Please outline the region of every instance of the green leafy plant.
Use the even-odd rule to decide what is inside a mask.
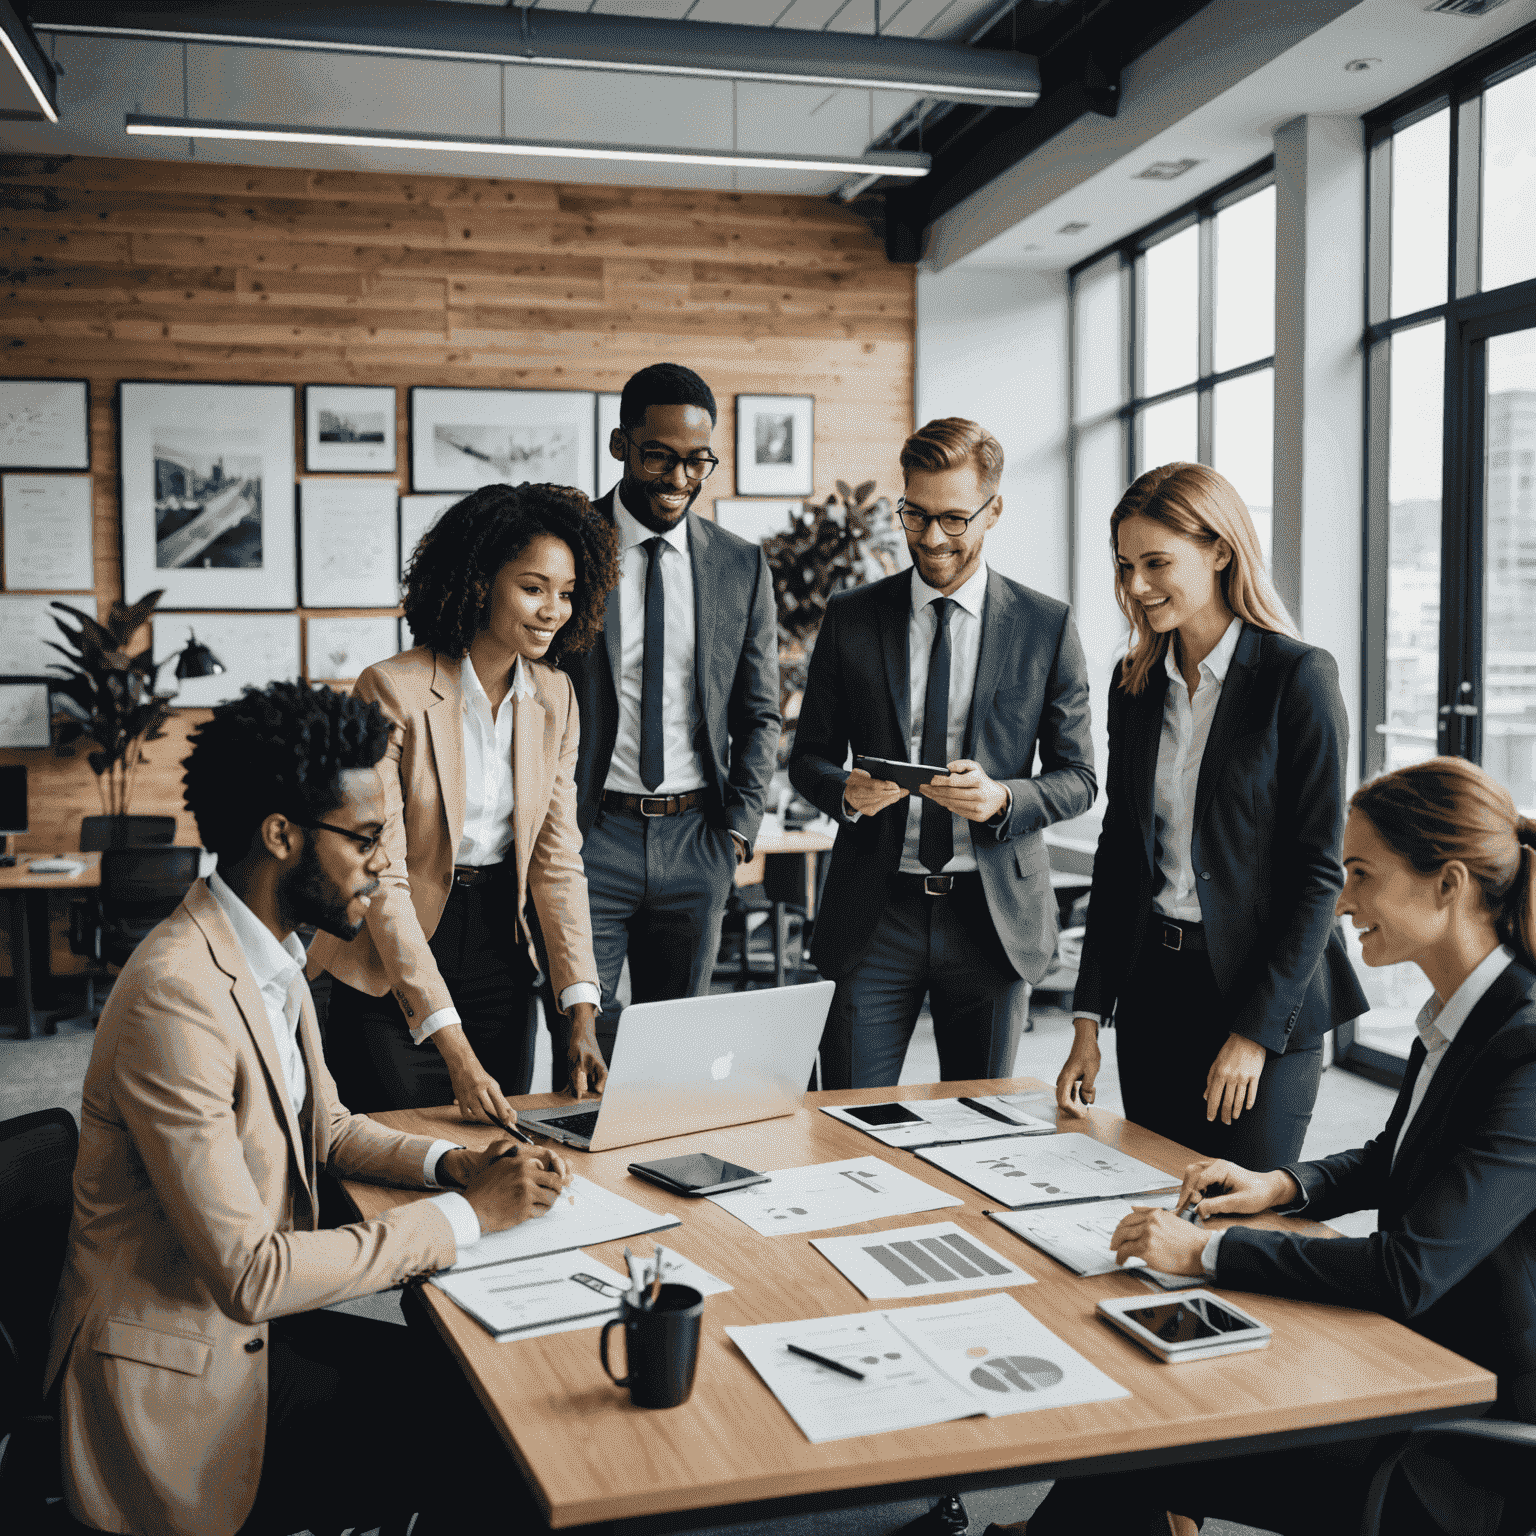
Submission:
[[[156,670],[150,647],[130,654],[125,648],[156,608],[164,590],[153,591],[131,605],[115,601],[104,624],[62,601],[49,604],[76,619],[78,627],[55,615],[54,620],[66,643],[46,642],[65,658],[67,665],[50,664],[65,676],[51,680],[51,691],[62,718],[56,723],[55,740],[60,746],[84,737],[98,744],[87,759],[96,777],[104,814],[118,816],[127,815],[145,743],[164,737],[163,726],[170,713],[170,703],[155,694]]]

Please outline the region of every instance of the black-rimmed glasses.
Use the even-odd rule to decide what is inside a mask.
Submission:
[[[685,457],[663,447],[637,447],[627,430],[621,429],[627,443],[637,453],[641,467],[647,474],[661,478],[669,476],[679,463],[683,464],[685,476],[690,482],[701,483],[711,475],[720,462],[712,453],[697,453]]]
[[[310,830],[328,830],[347,838],[355,843],[364,856],[371,854],[378,846],[381,840],[382,834],[364,834],[345,828],[325,823],[296,823],[295,824]]]
[[[949,537],[958,537],[964,535],[972,521],[984,511],[995,497],[996,492],[969,516],[953,512],[938,514],[929,514],[919,507],[909,509],[904,497],[898,500],[896,511],[905,529],[910,533],[925,534],[930,523],[938,522],[942,532]]]

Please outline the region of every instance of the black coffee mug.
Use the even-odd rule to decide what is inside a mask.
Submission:
[[[617,1386],[628,1388],[634,1406],[664,1408],[683,1404],[691,1393],[696,1369],[704,1298],[696,1288],[670,1282],[661,1286],[654,1307],[632,1307],[626,1299],[621,1299],[619,1316],[605,1323],[600,1340],[600,1355],[603,1367]],[[618,1378],[609,1362],[609,1334],[613,1328],[623,1326],[628,1375]]]

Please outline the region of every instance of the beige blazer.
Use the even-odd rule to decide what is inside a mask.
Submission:
[[[452,887],[454,857],[463,832],[465,802],[460,663],[419,647],[365,670],[353,689],[358,698],[376,701],[395,726],[386,756],[378,766],[386,794],[386,847],[392,860],[371,903],[365,930],[350,944],[320,933],[309,950],[309,975],[323,969],[353,988],[376,997],[391,990],[413,1026],[454,1002],[428,945]],[[530,894],[539,917],[556,998],[575,982],[598,982],[574,796],[574,773],[580,739],[579,717],[570,678],[550,666],[525,663],[535,696],[513,698],[514,848],[518,934],[537,963],[524,913]]]
[[[179,908],[139,945],[115,985],[100,1021],[84,1086],[72,1223],[52,1324],[47,1383],[60,1388],[65,1489],[70,1512],[101,1531],[162,1536],[234,1536],[252,1508],[264,1457],[268,1320],[374,1292],[452,1263],[457,1253],[450,1223],[431,1202],[415,1201],[372,1221],[316,1231],[316,1169],[420,1188],[430,1140],[388,1130],[338,1104],[306,990],[298,1035],[310,1085],[302,1114],[294,1116],[263,1000],[218,902],[199,880]]]

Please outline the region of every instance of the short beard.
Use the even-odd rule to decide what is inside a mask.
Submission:
[[[285,926],[296,927],[307,924],[345,941],[354,939],[363,927],[363,921],[350,922],[346,914],[351,897],[340,892],[321,867],[312,840],[306,842],[297,867],[279,879],[276,894],[280,914]]]
[[[661,520],[652,509],[647,484],[633,480],[627,473],[620,482],[619,495],[626,510],[646,529],[656,534],[667,534],[684,521],[701,491],[702,481],[694,487],[687,503],[678,517],[670,521]]]

